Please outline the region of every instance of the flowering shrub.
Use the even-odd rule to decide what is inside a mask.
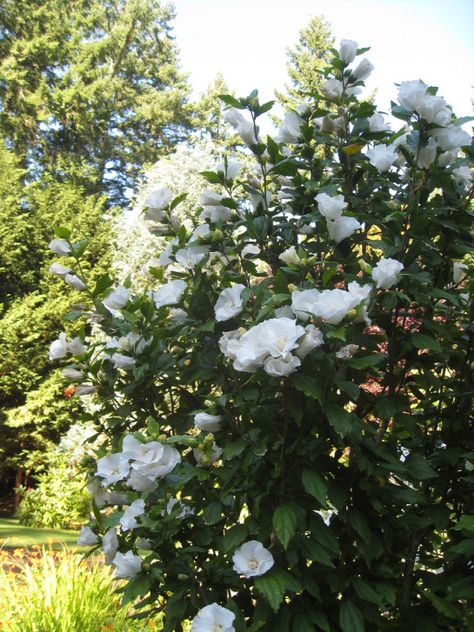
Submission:
[[[436,89],[416,80],[402,84],[391,114],[404,124],[395,130],[373,104],[356,98],[373,66],[368,60],[352,63],[365,49],[346,39],[335,53],[322,90],[284,118],[276,139],[260,137],[258,120],[272,105],[259,103],[256,91],[243,100],[224,95],[226,119],[239,132],[254,159],[255,170],[244,172],[227,159],[220,170],[202,172],[210,187],[203,191],[198,223],[190,229],[173,219],[180,191],[156,191],[146,213],[165,227],[170,241],[149,271],[156,277],[156,290],[139,295],[105,275],[92,288],[79,269],[85,243],[70,243],[68,230],[60,228],[51,247],[66,257],[94,306],[71,311],[70,319],[84,319],[79,341],[63,337],[51,345],[54,358],[68,358],[77,393],[95,396],[97,426],[108,439],[101,447],[89,486],[94,498],[94,519],[81,535],[84,543],[101,545],[120,578],[129,578],[125,599],[143,596],[142,606],[164,614],[165,631],[179,630],[191,619],[193,630],[341,630],[345,632],[399,629],[467,629],[474,618],[466,606],[474,587],[467,568],[474,539],[472,516],[463,515],[470,497],[474,451],[467,429],[471,391],[472,331],[467,275],[472,237],[470,138]],[[84,318],[102,329],[104,342],[87,342]]]

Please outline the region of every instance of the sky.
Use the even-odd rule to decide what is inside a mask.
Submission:
[[[275,89],[281,90],[287,81],[286,50],[297,43],[299,31],[316,15],[325,17],[329,22],[337,45],[342,38],[356,40],[360,46],[372,46],[366,55],[376,68],[366,83],[367,91],[377,90],[376,101],[381,111],[388,111],[391,98],[395,99],[397,91],[395,83],[418,78],[439,87],[438,93],[452,106],[457,116],[471,115],[474,79],[474,46],[473,42],[474,0],[324,0],[196,0],[172,0],[177,12],[174,33],[180,52],[182,69],[189,74],[195,97],[203,92],[213,81],[218,72],[222,73],[227,84],[239,96],[245,96],[257,87],[262,101],[273,99]]]

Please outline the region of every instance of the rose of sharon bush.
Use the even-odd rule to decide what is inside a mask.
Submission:
[[[163,615],[165,632],[185,629],[192,622],[192,630],[332,630],[346,632],[401,629],[468,630],[473,622],[466,603],[473,590],[470,575],[471,517],[462,515],[472,498],[474,447],[466,425],[471,412],[471,370],[473,338],[471,307],[472,193],[469,136],[437,90],[418,81],[401,83],[390,127],[364,91],[363,81],[373,69],[356,42],[344,39],[325,72],[323,88],[285,117],[276,138],[264,137],[258,128],[271,103],[260,103],[256,91],[243,100],[224,94],[225,117],[247,145],[245,161],[224,157],[217,170],[202,173],[202,196],[188,221],[175,222],[174,210],[183,198],[162,190],[149,192],[144,222],[169,240],[161,252],[149,252],[149,286],[140,294],[106,274],[90,283],[79,266],[86,243],[59,227],[52,248],[61,259],[53,270],[60,277],[75,275],[87,286],[68,318],[67,330],[50,347],[50,360],[65,362],[64,373],[96,422],[101,441],[88,486],[93,496],[93,516],[80,541],[100,544],[122,582],[126,600],[143,597],[138,606]]]

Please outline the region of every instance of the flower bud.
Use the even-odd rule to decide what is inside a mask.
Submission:
[[[160,434],[158,438],[158,440],[162,443],[164,443],[167,439],[167,435],[164,434]]]
[[[371,274],[372,270],[372,267],[362,258],[358,260],[358,262],[359,266],[362,271],[368,274]]]
[[[214,230],[211,235],[211,240],[214,241],[218,241],[222,240],[223,236],[223,234],[221,230],[219,229]]]

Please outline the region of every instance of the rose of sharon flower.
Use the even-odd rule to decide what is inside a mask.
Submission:
[[[129,459],[128,455],[121,453],[117,453],[109,455],[100,458],[97,462],[97,467],[96,476],[103,478],[102,486],[107,487],[127,477],[130,469]]]
[[[212,603],[201,609],[192,622],[192,632],[236,632],[233,623],[236,615],[231,611],[221,606],[216,603]]]
[[[120,309],[124,307],[128,301],[130,294],[130,290],[121,285],[111,291],[108,295],[102,302],[106,308],[112,311]]]
[[[388,170],[398,158],[398,155],[395,147],[384,145],[386,144],[379,144],[368,150],[366,153],[370,163],[377,169],[382,172]]]
[[[128,551],[124,554],[117,552],[112,562],[116,566],[115,578],[134,578],[141,570],[142,561],[139,555],[135,555],[132,551]]]
[[[352,72],[351,76],[358,81],[365,81],[369,76],[374,68],[373,64],[369,60],[364,58],[359,64]]]
[[[347,206],[343,196],[339,194],[334,196],[330,196],[325,193],[320,193],[315,198],[318,205],[319,212],[328,220],[336,220],[340,218],[343,211]]]
[[[330,99],[336,99],[341,98],[344,90],[344,87],[341,81],[334,79],[328,79],[321,87],[321,91],[323,95]]]
[[[146,443],[141,443],[132,435],[127,435],[123,441],[123,454],[127,456],[131,462],[131,468],[142,475],[152,479],[161,478],[168,475],[181,460],[178,450],[162,443],[154,441]]]
[[[185,281],[181,280],[171,280],[156,291],[151,292],[151,296],[155,303],[157,308],[168,305],[175,305],[179,302],[187,286]]]
[[[89,546],[97,544],[99,540],[98,536],[87,526],[80,527],[81,528],[79,537],[77,541],[77,546]]]
[[[241,295],[242,291],[246,288],[241,284],[237,284],[232,287],[224,289],[220,294],[214,308],[216,319],[218,321],[226,321],[241,313],[243,306]]]
[[[82,290],[86,289],[86,285],[78,276],[74,274],[66,273],[64,276],[64,281],[69,285],[74,288],[78,290]]]
[[[278,256],[280,260],[287,265],[298,265],[301,261],[301,260],[296,250],[295,246],[291,246]]]
[[[301,127],[303,123],[303,120],[296,111],[290,111],[285,116],[280,127],[276,138],[277,142],[286,143],[297,143],[301,136]]]
[[[300,291],[295,289],[292,293],[292,301],[291,308],[297,318],[303,321],[307,321],[313,312],[313,308],[320,294],[318,290],[314,289]]]
[[[353,234],[357,230],[361,228],[361,224],[353,217],[343,216],[335,220],[327,220],[327,225],[329,238],[337,243],[339,243]]]
[[[203,245],[201,246],[192,244],[185,248],[181,248],[176,252],[175,257],[176,262],[186,269],[192,269],[202,261],[209,251],[209,247]]]
[[[196,428],[202,431],[213,432],[220,430],[220,423],[223,418],[219,415],[211,415],[203,412],[195,415],[194,420],[194,424]]]
[[[54,262],[49,268],[49,272],[54,275],[63,276],[71,272],[71,269],[61,265],[61,264]]]
[[[298,347],[298,339],[304,335],[305,330],[292,319],[284,317],[267,320],[251,328],[238,339],[230,339],[227,344],[227,356],[234,356],[233,366],[237,371],[254,372],[263,365],[269,355],[275,358],[286,359],[282,361],[287,364],[291,359],[286,355]],[[292,370],[297,370],[295,365]]]
[[[397,278],[397,274],[403,270],[404,266],[401,262],[390,258],[382,258],[372,270],[372,277],[376,282],[378,288],[383,289],[387,289],[393,286],[396,282]]]
[[[268,549],[264,548],[261,542],[255,540],[251,540],[243,544],[235,551],[232,559],[234,563],[233,570],[247,578],[260,576],[266,573],[274,564],[274,560],[272,555]]]
[[[58,338],[51,343],[48,356],[51,361],[62,358],[66,356],[68,352],[68,344],[66,338],[66,333],[60,333]]]
[[[130,506],[126,507],[124,513],[119,522],[122,528],[122,531],[126,531],[135,528],[139,526],[139,524],[136,520],[136,518],[144,513],[145,509],[145,501],[142,499],[137,499],[131,503]]]
[[[305,333],[304,338],[300,339],[298,348],[295,352],[300,359],[304,359],[312,350],[324,344],[324,340],[322,332],[312,324],[310,324],[305,327]]]
[[[118,353],[114,353],[111,357],[111,361],[113,362],[114,368],[123,369],[125,370],[134,368],[136,362],[135,358]]]
[[[354,59],[356,55],[358,47],[358,43],[351,40],[343,39],[340,43],[339,56],[342,61],[347,64],[351,63]]]
[[[106,564],[111,564],[115,556],[119,546],[119,543],[116,531],[114,528],[110,528],[105,534],[102,538],[102,548],[105,556],[105,560]]]
[[[267,374],[274,377],[285,377],[296,371],[301,364],[300,359],[290,353],[288,353],[280,357],[276,358],[269,356],[265,359],[263,367]]]
[[[54,253],[61,256],[67,256],[71,254],[71,247],[69,243],[66,239],[61,239],[53,239],[48,245],[49,249]]]

